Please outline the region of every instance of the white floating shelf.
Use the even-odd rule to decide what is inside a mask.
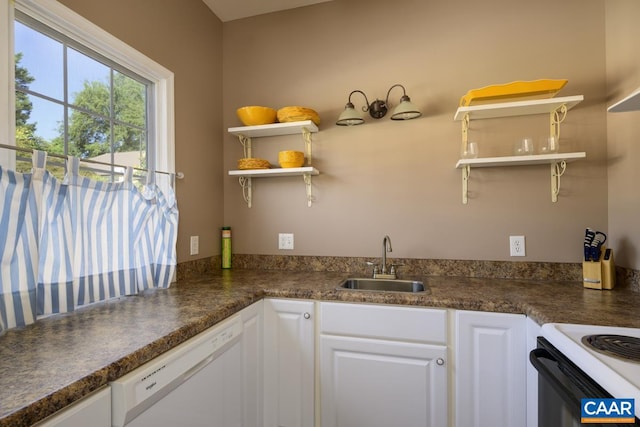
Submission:
[[[302,121],[253,126],[248,126],[228,128],[228,132],[234,135],[242,135],[246,137],[265,137],[283,135],[301,134],[305,128],[309,132],[314,133],[318,132],[318,127],[314,122],[310,120]]]
[[[586,152],[576,152],[572,153],[559,153],[536,155],[510,156],[478,158],[472,159],[459,159],[455,168],[460,169],[467,165],[473,168],[482,167],[524,166],[531,165],[535,165],[550,164],[564,161],[568,163],[576,160],[586,158]]]
[[[570,109],[579,103],[585,98],[581,95],[535,100],[496,103],[473,106],[459,107],[454,116],[455,121],[462,121],[467,113],[471,120],[478,119],[485,119],[525,115],[550,113],[563,105]]]
[[[462,170],[462,198],[463,204],[467,204],[468,200],[468,184],[470,177],[471,168],[486,167],[520,166],[535,165],[550,165],[551,191],[551,198],[552,202],[557,202],[558,196],[560,189],[560,178],[565,172],[567,163],[576,160],[586,158],[586,152],[576,152],[574,153],[560,153],[537,155],[511,156],[469,159],[462,159],[457,162],[455,167]]]
[[[616,103],[607,108],[607,112],[623,112],[636,111],[640,110],[640,87],[628,96]]]
[[[309,167],[287,168],[257,169],[245,170],[231,170],[227,173],[231,176],[258,177],[280,177],[291,176],[314,175],[319,175],[319,172],[316,168],[308,166]]]

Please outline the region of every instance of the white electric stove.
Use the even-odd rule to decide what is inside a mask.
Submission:
[[[551,323],[543,325],[541,331],[543,337],[547,340],[597,383],[614,397],[619,398],[635,398],[635,415],[640,419],[640,360],[636,361],[606,354],[596,350],[583,341],[583,337],[594,335],[615,335],[633,337],[640,339],[640,329],[632,328]],[[636,346],[635,350],[640,350]]]

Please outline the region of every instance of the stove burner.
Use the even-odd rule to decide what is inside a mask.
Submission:
[[[582,343],[601,353],[617,358],[631,361],[636,363],[640,363],[640,338],[629,336],[606,334],[595,334],[582,337]]]

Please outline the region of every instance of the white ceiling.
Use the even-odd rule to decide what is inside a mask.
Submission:
[[[326,2],[332,0],[202,0],[218,17],[221,21],[225,22],[248,17],[258,15],[284,10],[307,6],[318,3]]]

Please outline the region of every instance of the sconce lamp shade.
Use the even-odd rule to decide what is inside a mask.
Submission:
[[[391,117],[392,120],[408,120],[420,117],[422,114],[412,102],[408,96],[406,95],[401,97],[400,104],[394,108]]]
[[[337,125],[344,126],[350,126],[363,124],[364,120],[360,114],[356,111],[353,104],[350,102],[346,104],[344,111],[340,115],[336,123]]]

